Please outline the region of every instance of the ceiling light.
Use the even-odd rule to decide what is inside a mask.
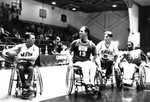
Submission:
[[[117,5],[112,5],[112,7],[117,7]]]
[[[53,0],[52,5],[56,5],[56,1],[55,3]]]
[[[73,11],[77,10],[75,9],[77,8],[72,8]]]

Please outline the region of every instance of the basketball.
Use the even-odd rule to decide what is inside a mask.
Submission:
[[[150,57],[150,52],[147,52],[147,55],[149,59]]]
[[[17,56],[17,52],[13,51],[10,51],[5,54],[8,56],[7,59],[4,59],[11,62],[13,62],[15,59],[14,60],[15,56]]]
[[[17,56],[17,52],[13,51],[10,51],[6,53],[9,57],[13,57]]]

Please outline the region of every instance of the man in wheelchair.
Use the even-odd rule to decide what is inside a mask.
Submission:
[[[133,42],[129,41],[128,40],[127,47],[127,51],[124,52],[118,57],[115,68],[121,70],[123,73],[123,80],[122,80],[124,85],[127,86],[132,87],[133,85],[133,76],[135,72],[135,71],[139,71],[140,65],[147,65],[145,64],[149,62],[148,58],[143,52],[141,49],[135,49],[134,46]]]
[[[6,60],[9,60],[9,55],[8,53],[12,52],[10,51],[15,51],[17,54],[18,55],[14,57],[14,61],[18,62],[17,63],[17,66],[19,73],[22,85],[22,95],[31,94],[34,92],[33,85],[31,84],[33,77],[34,66],[35,62],[39,55],[39,48],[34,44],[35,40],[35,36],[34,33],[29,32],[25,34],[25,39],[26,43],[16,45],[16,46],[12,48],[6,49],[3,50],[2,54]],[[27,74],[27,79],[25,78],[25,74]]]
[[[94,91],[98,91],[94,86],[94,81],[96,70],[97,67],[95,63],[97,58],[97,53],[95,44],[90,40],[89,41],[88,37],[90,33],[90,29],[86,26],[82,26],[79,31],[80,38],[76,40],[75,40],[70,44],[69,49],[70,54],[69,55],[69,62],[70,66],[76,65],[81,67],[82,69],[83,76],[83,80],[85,84],[85,88],[87,88],[88,89],[92,84],[92,88]],[[93,59],[91,62],[90,56],[91,58],[91,53],[93,55]],[[73,60],[72,57],[70,55],[73,51]],[[89,75],[90,72],[90,77]]]
[[[100,60],[100,64],[101,68],[100,68],[102,71],[103,73],[103,70],[106,70],[106,72],[104,76],[104,81],[103,81],[104,83],[103,84],[105,85],[107,81],[107,79],[109,79],[112,73],[112,67],[114,63],[116,56],[117,58],[118,50],[118,46],[113,40],[113,35],[111,31],[105,31],[104,34],[104,40],[98,43],[96,47],[97,47],[98,53]]]

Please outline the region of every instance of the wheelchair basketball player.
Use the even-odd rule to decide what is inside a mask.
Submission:
[[[100,91],[98,90],[94,87],[94,81],[97,65],[94,63],[99,61],[97,61],[97,53],[95,44],[88,38],[90,34],[90,29],[86,26],[82,26],[79,31],[80,38],[73,41],[69,47],[69,50],[70,54],[69,55],[72,53],[73,53],[73,60],[71,56],[69,56],[69,60],[69,64],[70,66],[77,65],[81,67],[83,74],[83,80],[85,84],[85,88],[88,90],[92,85],[92,90],[94,90],[94,93]],[[91,55],[93,56],[93,60],[90,59]],[[90,76],[89,74],[90,72]]]
[[[102,71],[103,73],[103,70],[107,71],[103,74],[105,74],[103,80],[104,78],[103,84],[105,85],[107,81],[107,79],[109,79],[112,74],[113,69],[112,68],[113,65],[115,61],[115,58],[117,58],[118,52],[118,48],[117,44],[113,41],[113,35],[111,31],[105,31],[104,34],[104,40],[98,43],[96,47],[97,47],[99,57],[100,61],[100,68]]]
[[[127,47],[127,51],[124,52],[118,57],[115,68],[117,69],[120,68],[119,71],[120,69],[123,73],[123,85],[127,86],[128,87],[132,87],[133,85],[133,76],[136,70],[137,71],[141,71],[140,69],[141,67],[139,66],[143,65],[143,66],[147,64],[149,61],[148,57],[145,55],[141,49],[135,49],[134,46],[133,42],[129,41],[128,40]]]
[[[7,49],[4,49],[2,53],[3,57],[7,59],[5,60],[9,60],[9,56],[7,54],[10,52],[15,51],[17,54],[17,56],[15,56],[15,60],[13,60],[17,62],[17,67],[19,71],[20,79],[21,77],[22,87],[22,95],[32,95],[34,91],[33,86],[31,83],[33,78],[34,66],[35,62],[37,59],[39,55],[39,48],[34,44],[35,40],[35,36],[34,33],[28,32],[25,35],[25,39],[26,43],[16,45],[15,47]],[[25,74],[29,75],[28,76],[27,79],[25,78]]]

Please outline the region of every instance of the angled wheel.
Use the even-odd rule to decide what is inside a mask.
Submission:
[[[21,91],[21,86],[20,88],[21,84],[20,79],[18,73],[16,72],[17,73],[17,77],[16,82],[17,80],[15,91],[16,98],[18,96],[20,89]]]
[[[139,72],[139,81],[141,89],[144,89],[146,86],[146,76],[145,67],[142,65],[140,65]]]
[[[12,67],[11,74],[10,78],[8,91],[8,95],[11,95],[13,84],[15,74],[16,70],[14,67]]]
[[[74,82],[74,71],[73,67],[68,67],[67,69],[66,78],[66,82],[67,94],[70,95],[72,91]]]
[[[37,80],[39,84],[40,90],[40,96],[42,94],[43,90],[43,82],[40,70],[39,71],[39,67],[36,67],[37,73]]]
[[[100,71],[96,71],[95,80],[94,79],[96,89],[98,89],[99,93],[98,91],[98,96],[100,96],[102,89],[103,85],[101,84],[103,84],[102,79],[102,75]]]
[[[121,86],[122,82],[121,75],[121,70],[120,69],[116,69],[115,71],[115,75],[116,85],[118,89],[122,89],[121,88],[122,84]]]

